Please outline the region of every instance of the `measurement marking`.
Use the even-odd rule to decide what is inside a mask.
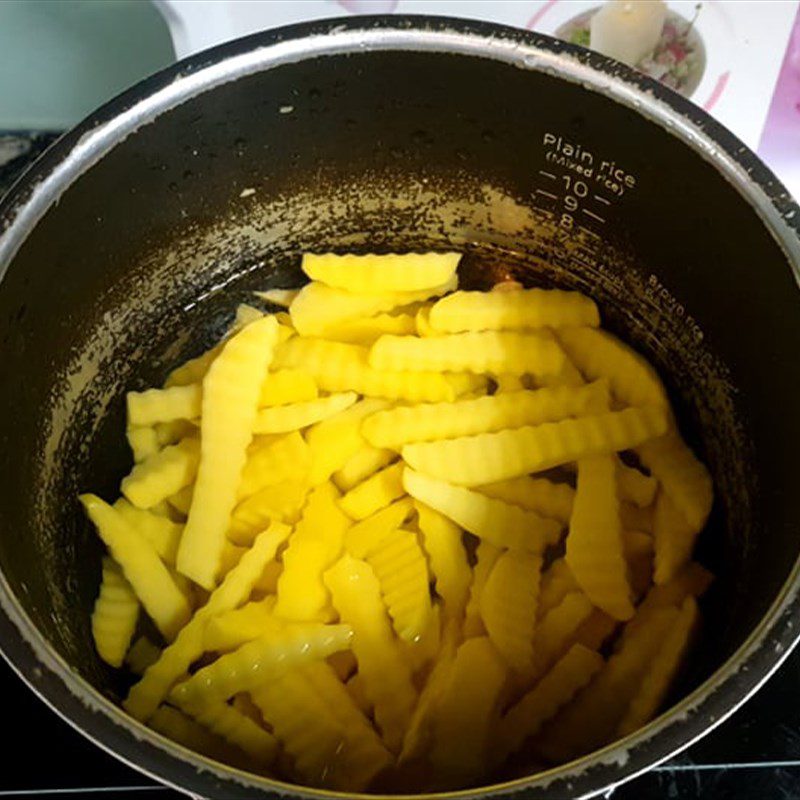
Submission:
[[[554,212],[551,211],[546,209],[540,208],[538,208],[537,211],[542,214],[551,219],[555,216]]]
[[[601,238],[598,234],[583,226],[579,226],[579,229],[585,233],[589,235],[599,239]]]
[[[583,208],[582,212],[591,218],[601,223],[605,223],[606,220],[593,212],[587,209]]]
[[[542,195],[550,199],[554,200],[558,200],[558,196],[550,192],[544,191],[546,190],[537,189],[535,193]]]
[[[604,205],[609,206],[611,202],[607,199],[599,195],[593,195],[594,199],[599,202],[603,203]]]
[[[554,174],[541,170],[540,169],[539,174],[550,179],[555,180],[556,180],[556,176]]]

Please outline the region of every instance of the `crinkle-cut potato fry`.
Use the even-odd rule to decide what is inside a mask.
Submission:
[[[362,712],[369,717],[373,716],[373,707],[371,702],[364,691],[364,685],[363,676],[357,672],[349,678],[346,683],[346,688],[353,701]]]
[[[147,636],[141,635],[129,648],[125,656],[124,663],[132,673],[138,676],[143,675],[147,668],[157,661],[161,653],[161,648],[155,645]]]
[[[552,562],[542,575],[538,608],[538,614],[540,618],[560,604],[567,594],[581,590],[564,557],[559,557]]]
[[[151,426],[129,426],[126,430],[126,438],[131,451],[135,465],[156,454],[161,447],[155,428]]]
[[[104,662],[114,667],[121,667],[124,660],[135,631],[139,616],[140,604],[136,594],[120,568],[110,557],[104,557],[102,563],[102,577],[100,589],[91,618],[92,635],[98,654]]]
[[[403,497],[352,525],[345,535],[345,549],[355,558],[363,559],[371,553],[375,548],[380,547],[384,539],[403,524],[412,514],[414,508],[411,498]]]
[[[199,420],[176,419],[168,422],[157,423],[153,426],[160,449],[161,448],[177,443],[186,438],[197,438],[199,431]]]
[[[179,744],[191,750],[202,754],[219,761],[239,765],[242,761],[241,751],[181,711],[170,706],[160,706],[148,722],[148,727]]]
[[[397,459],[397,453],[391,450],[375,447],[365,444],[332,476],[334,482],[341,491],[346,492],[362,482],[385,466],[387,466]]]
[[[618,629],[620,623],[599,609],[594,609],[591,615],[580,627],[576,633],[575,641],[592,650],[600,650]]]
[[[653,405],[666,408],[670,405],[664,387],[656,371],[645,358],[607,331],[588,327],[574,327],[558,330],[557,335],[571,362],[590,380],[606,378],[610,381],[612,392],[620,401],[630,406]]]
[[[464,638],[471,638],[477,636],[485,635],[486,631],[480,613],[480,599],[487,580],[497,560],[503,552],[502,548],[496,546],[485,539],[481,539],[476,549],[476,561],[473,571],[468,600],[465,612],[463,631]]]
[[[580,644],[574,644],[553,666],[530,692],[526,694],[505,714],[499,725],[496,746],[496,761],[503,761],[508,755],[520,750],[526,739],[536,734],[548,720],[552,719],[560,709],[570,702],[577,693],[587,685],[603,666],[604,662],[602,656]]]
[[[379,255],[331,254],[303,254],[302,269],[311,280],[318,281],[330,286],[356,293],[409,292],[432,289],[441,286],[454,278],[462,254],[453,252],[441,253],[429,252]]]
[[[628,581],[618,500],[616,489],[616,464],[612,455],[588,457],[579,461],[577,485],[566,543],[566,561],[573,575],[592,603],[616,619],[627,620],[633,616],[632,591]]]
[[[267,486],[271,486],[288,480],[306,482],[311,465],[311,454],[306,442],[297,430],[276,438],[264,437],[267,441],[252,446],[242,471],[237,493],[237,500],[242,501]]]
[[[433,601],[427,622],[419,636],[413,642],[401,638],[402,655],[407,661],[415,677],[415,685],[419,686],[420,679],[424,680],[427,676],[427,669],[438,656],[442,643],[442,629],[441,606]]]
[[[415,333],[417,329],[415,317],[409,314],[393,314],[384,313],[371,317],[346,321],[327,330],[324,335],[326,339],[369,347],[381,336],[385,334],[400,335],[407,335]]]
[[[424,301],[444,294],[456,288],[458,279],[454,276],[440,286],[417,291],[403,292],[356,293],[333,287],[314,281],[303,287],[293,301],[290,308],[290,314],[296,331],[303,336],[325,336],[328,330],[350,320],[371,316],[420,301]]]
[[[533,639],[533,667],[531,678],[544,674],[576,641],[581,627],[589,618],[594,610],[591,602],[582,591],[577,591],[566,594],[561,602],[542,616],[536,627]]]
[[[480,613],[490,640],[509,666],[521,675],[526,676],[532,674],[534,654],[533,644],[542,560],[541,556],[509,550],[499,556],[490,573],[480,597]]]
[[[417,697],[409,666],[403,658],[382,600],[378,580],[369,564],[345,554],[325,575],[325,582],[331,592],[334,606],[343,622],[352,626],[353,632],[352,649],[357,659],[365,693],[374,708],[374,715],[385,744],[392,753],[399,752]]]
[[[432,612],[427,563],[415,533],[397,528],[383,539],[379,545],[371,550],[366,558],[379,582],[381,593],[396,632],[401,639],[410,642],[419,640],[427,628]]]
[[[667,429],[667,411],[654,407],[636,408],[525,427],[434,442],[406,444],[401,452],[407,464],[418,472],[464,486],[477,486],[547,469],[594,455],[628,449],[661,435]]]
[[[491,727],[498,710],[499,701],[508,679],[508,670],[502,658],[486,636],[466,640],[458,649],[450,671],[448,683],[437,706],[433,721],[433,734],[429,757],[438,774],[459,785],[469,784],[485,772],[488,762]]]
[[[419,501],[414,501],[423,548],[428,557],[435,584],[436,593],[443,599],[443,611],[445,620],[451,619],[460,620],[466,607],[472,575],[463,543],[461,528],[447,517]]]
[[[198,383],[202,381],[210,366],[223,349],[225,342],[223,341],[196,357],[188,360],[171,372],[164,383],[164,388]]]
[[[268,562],[274,558],[278,548],[290,534],[291,528],[280,523],[273,523],[270,528],[260,534],[236,566],[224,578],[222,582],[211,594],[207,601],[181,630],[174,642],[164,649],[158,661],[148,668],[140,681],[132,687],[124,706],[131,715],[142,721],[147,721],[166,697],[173,684],[187,673],[190,666],[203,652],[203,642],[204,628],[211,617],[237,607],[247,599]]]
[[[266,595],[271,595],[276,600],[277,588],[277,583],[283,570],[283,561],[275,559],[267,564],[258,580],[253,587],[253,599],[264,599]]]
[[[122,479],[121,492],[134,506],[145,509],[151,508],[194,481],[196,476],[200,459],[200,444],[195,438],[187,438],[177,444],[163,449],[135,465],[130,474]]]
[[[311,465],[309,479],[311,485],[315,486],[328,480],[336,472],[344,467],[350,459],[367,445],[360,431],[364,418],[384,409],[389,405],[388,401],[376,398],[366,398],[335,415],[314,425],[306,431],[305,436],[311,455]]]
[[[666,493],[662,490],[656,501],[653,522],[653,539],[655,551],[653,581],[657,584],[666,584],[690,561],[698,531],[686,518]]]
[[[575,490],[568,484],[555,482],[546,478],[534,478],[526,475],[476,487],[478,491],[487,496],[513,504],[546,517],[556,519],[566,524],[571,516]]]
[[[167,501],[172,508],[180,514],[186,517],[191,507],[194,491],[194,485],[190,484],[167,498]]]
[[[236,504],[238,486],[255,422],[260,388],[270,363],[277,340],[277,323],[273,317],[262,317],[244,328],[230,339],[203,379],[203,391],[201,433],[201,453],[192,505],[178,552],[177,569],[206,589],[213,589],[220,567],[220,561],[232,512]]]
[[[555,421],[574,416],[589,414],[596,398],[608,393],[606,384],[599,382],[585,387],[548,389],[517,392],[442,403],[401,406],[377,412],[365,420],[362,427],[364,437],[372,446],[396,449],[407,443],[441,440]]]
[[[203,636],[204,651],[221,653],[234,651],[246,643],[260,637],[275,633],[282,629],[284,623],[275,616],[275,597],[269,597],[263,600],[250,602],[239,608],[223,612],[210,618],[206,624]]]
[[[652,505],[655,499],[658,486],[658,481],[653,477],[645,474],[635,467],[631,467],[618,460],[617,465],[617,473],[618,493],[621,500],[627,501],[640,508],[646,508]]]
[[[525,333],[488,331],[445,335],[431,338],[383,335],[373,344],[369,352],[369,365],[375,369],[394,371],[466,371],[474,373],[496,372],[543,374],[557,374],[563,366],[565,357],[561,349],[550,333]]]
[[[501,373],[493,376],[493,379],[496,385],[495,394],[503,394],[523,391],[526,389],[522,376],[509,373]]]
[[[430,324],[434,329],[444,332],[451,332],[586,326],[598,326],[601,322],[595,302],[579,292],[571,291],[538,289],[534,288],[505,292],[458,291],[435,302],[430,314]]]
[[[329,392],[355,391],[368,397],[379,397],[417,402],[453,401],[457,395],[456,390],[444,375],[434,372],[394,372],[374,369],[368,364],[369,349],[363,346],[314,338],[296,337],[278,348],[275,365],[281,368],[303,368],[312,374],[320,389]]]
[[[357,394],[353,392],[344,392],[330,395],[326,397],[300,403],[295,403],[282,406],[261,409],[257,414],[253,427],[253,431],[260,434],[269,433],[286,433],[307,427],[337,414],[353,405],[357,399]]]
[[[291,289],[273,288],[273,289],[254,291],[253,294],[260,299],[272,304],[285,308],[289,308],[299,293],[299,289]]]
[[[343,650],[335,653],[328,657],[325,662],[331,669],[339,682],[343,685],[357,670],[357,662],[352,650]]]
[[[546,546],[557,542],[562,526],[556,521],[507,503],[487,497],[477,492],[420,474],[406,467],[403,471],[403,485],[408,494],[446,516],[471,533],[500,547],[539,552]]]
[[[632,530],[623,530],[622,538],[623,544],[623,549],[626,559],[630,560],[642,556],[652,556],[654,551],[654,544],[653,537],[649,534],[642,531]]]
[[[278,583],[278,599],[275,614],[286,619],[298,621],[312,621],[323,620],[330,596],[323,582],[323,573],[335,562],[342,552],[345,534],[351,523],[349,518],[339,507],[340,494],[334,485],[328,481],[315,488],[310,494],[301,518],[297,524],[282,558],[284,568]]]
[[[128,392],[126,397],[128,426],[152,426],[158,423],[182,419],[191,420],[199,417],[201,413],[202,395],[202,386],[198,383],[162,389],[151,389],[141,392]]]
[[[620,503],[620,518],[622,523],[623,529],[641,531],[652,535],[654,527],[654,506],[642,508],[622,499]]]
[[[161,559],[169,566],[174,566],[177,551],[183,527],[167,518],[156,514],[149,510],[140,509],[121,497],[114,503],[113,507],[136,531],[140,535],[152,545]]]
[[[363,520],[400,498],[406,493],[403,484],[403,465],[401,461],[386,467],[349,491],[340,499],[340,507],[354,520]]]
[[[705,525],[713,503],[713,486],[710,474],[704,464],[698,460],[677,432],[673,430],[665,436],[643,444],[636,451],[643,464],[660,483],[665,492],[698,533]]]
[[[315,400],[319,395],[318,388],[312,376],[308,373],[298,369],[281,369],[267,374],[261,386],[258,404],[259,408],[279,406]]]
[[[251,305],[245,303],[241,303],[236,307],[235,318],[232,327],[231,334],[259,319],[265,315],[263,311]]]
[[[414,316],[415,324],[415,330],[406,332],[407,334],[416,333],[419,337],[426,338],[442,335],[440,331],[434,330],[430,324],[429,317],[432,304],[425,303],[419,308]]]
[[[191,610],[185,597],[181,592],[153,546],[138,533],[118,511],[95,495],[85,494],[79,498],[86,512],[115,561],[119,564],[127,580],[147,613],[167,640],[172,640],[191,617]]]
[[[268,526],[275,519],[290,523],[296,522],[305,503],[308,492],[308,483],[304,480],[290,480],[266,486],[239,503],[233,511],[227,533],[228,538],[236,545],[249,545],[258,533]]]
[[[699,613],[696,601],[689,596],[682,604],[679,615],[650,664],[617,730],[617,736],[622,737],[645,725],[656,715],[683,661],[691,639],[692,634],[698,623]]]

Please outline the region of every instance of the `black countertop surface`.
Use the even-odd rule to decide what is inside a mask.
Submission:
[[[620,800],[747,800],[754,798],[769,800],[800,800],[800,650],[795,651],[759,693],[716,730],[677,757],[624,785],[608,791],[605,796]],[[0,659],[0,693],[7,731],[0,760],[0,798],[27,798],[88,797],[100,800],[158,800],[183,796],[179,793],[158,785],[97,748],[41,703]],[[58,137],[56,133],[0,134],[0,197],[7,190],[24,167]]]

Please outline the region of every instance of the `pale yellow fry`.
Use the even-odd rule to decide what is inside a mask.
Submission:
[[[267,290],[255,291],[252,293],[259,298],[275,305],[285,308],[289,308],[299,292],[297,289],[286,289],[275,288]]]
[[[185,518],[189,514],[194,492],[194,485],[190,484],[167,498],[167,501],[172,508]]]
[[[379,470],[393,462],[398,457],[394,451],[381,448],[376,448],[371,445],[364,445],[338,470],[333,475],[334,482],[341,491],[346,492],[358,485]]]
[[[200,384],[190,384],[183,386],[176,386],[165,389],[152,389],[142,392],[128,392],[126,397],[128,422],[129,426],[151,426],[157,423],[181,419],[189,420],[198,418],[201,414],[202,388]]]
[[[176,419],[169,422],[158,423],[153,426],[159,447],[164,447],[174,444],[187,437],[196,438],[199,436],[199,420]]]
[[[169,375],[163,387],[167,388],[198,383],[202,381],[210,366],[222,350],[225,342],[221,342],[208,350],[196,358],[190,359],[174,369]]]
[[[539,601],[538,615],[541,617],[549,611],[559,605],[568,593],[580,591],[580,587],[572,573],[564,557],[560,557],[552,562],[549,568],[545,570],[542,577]]]
[[[309,485],[303,480],[291,480],[266,486],[239,503],[232,514],[227,536],[234,544],[243,545],[251,544],[256,535],[266,528],[273,519],[291,523],[296,522],[305,503]]]
[[[406,493],[403,484],[403,466],[402,461],[387,467],[374,474],[365,481],[347,492],[340,501],[341,508],[354,520],[363,520],[400,498]]]
[[[297,331],[303,336],[314,336],[325,335],[326,331],[346,321],[370,316],[443,294],[457,287],[457,277],[453,277],[438,287],[410,292],[356,293],[333,287],[314,281],[303,287],[293,301],[290,310],[292,321]]]
[[[122,497],[113,504],[115,509],[136,531],[140,535],[152,545],[163,562],[170,566],[174,566],[177,550],[182,532],[182,525],[174,522],[168,518],[156,514],[151,511],[137,508]]]
[[[280,346],[276,355],[276,365],[285,368],[302,368],[311,373],[320,388],[329,392],[354,391],[366,396],[406,400],[412,402],[432,401],[453,401],[457,395],[456,389],[442,374],[427,372],[394,372],[373,369],[369,364],[367,347],[315,338],[296,337]]]
[[[325,663],[329,665],[339,682],[343,683],[356,672],[358,664],[355,657],[351,650],[344,650],[333,654],[327,658]]]
[[[476,486],[551,468],[589,456],[632,448],[661,434],[667,429],[667,416],[665,410],[649,407],[596,415],[437,442],[409,444],[403,447],[402,456],[411,468],[432,477],[444,479],[459,485]]]
[[[534,633],[533,644],[533,668],[531,672],[532,679],[545,673],[557,659],[561,657],[576,640],[580,628],[590,618],[594,608],[584,593],[576,591],[567,593],[560,603],[542,615]]]
[[[144,635],[138,638],[131,646],[125,656],[125,663],[132,673],[139,676],[143,675],[147,668],[157,661],[162,650]]]
[[[203,393],[201,433],[201,456],[192,504],[178,552],[177,569],[206,589],[214,588],[232,511],[236,503],[237,491],[253,429],[261,385],[268,368],[277,339],[277,323],[273,317],[263,317],[247,326],[228,341],[219,357],[213,363],[203,381]]]
[[[417,335],[424,338],[441,335],[442,333],[433,329],[429,320],[431,305],[426,303],[421,306],[417,311],[414,317],[415,323],[415,331],[408,331],[404,333],[410,334],[416,332]],[[396,335],[401,335],[398,331]]]
[[[525,387],[522,376],[508,373],[502,373],[494,376],[496,387],[496,394],[503,394],[511,392],[525,391]]]
[[[500,547],[519,549],[540,553],[544,547],[557,541],[562,527],[557,521],[542,517],[535,513],[473,491],[425,476],[405,467],[403,474],[403,486],[411,496],[443,514],[471,533]]]
[[[285,433],[307,427],[337,414],[353,405],[359,397],[353,392],[345,392],[301,403],[295,403],[283,406],[262,409],[258,412],[253,427],[254,433]]]
[[[235,318],[230,333],[234,333],[247,325],[263,317],[264,312],[253,306],[245,303],[241,303],[236,307]]]
[[[599,382],[580,388],[563,387],[530,391],[523,391],[444,403],[403,406],[375,413],[364,421],[362,431],[365,439],[375,446],[396,449],[407,443],[447,439],[549,422],[589,414],[599,396],[607,395],[607,384]]]
[[[616,464],[613,456],[595,456],[579,461],[576,493],[566,543],[566,561],[573,575],[592,603],[616,619],[625,620],[633,616],[632,593],[627,577],[627,564],[624,553],[618,498],[616,492]]]
[[[696,531],[700,531],[705,524],[713,503],[713,485],[708,470],[695,456],[676,431],[672,431],[667,435],[637,447],[637,452],[643,464],[660,483],[666,493]]]
[[[313,280],[356,293],[405,292],[424,290],[440,286],[454,277],[461,255],[454,253],[414,253],[381,255],[329,254],[303,254],[302,270]]]
[[[576,694],[587,685],[603,666],[604,662],[602,656],[580,644],[574,644],[533,689],[523,696],[504,716],[499,726],[497,745],[498,761],[519,750],[527,738],[536,734],[548,720],[554,717],[559,710],[573,699]]]
[[[521,328],[554,328],[583,325],[597,327],[600,322],[598,309],[592,300],[578,292],[555,290],[531,289],[520,289],[512,292],[498,292],[458,291],[436,302],[431,311],[430,322],[435,329],[448,332],[494,330]]]
[[[648,533],[653,533],[654,515],[654,506],[643,508],[637,506],[630,502],[623,500],[620,504],[620,516],[623,527],[623,529],[640,531]]]
[[[274,615],[275,597],[270,597],[263,600],[248,603],[239,608],[226,611],[211,617],[206,624],[203,637],[203,646],[206,651],[229,652],[237,649],[242,645],[259,637],[274,633],[282,629],[284,623]]]
[[[414,501],[424,549],[428,556],[435,581],[436,591],[443,600],[445,618],[460,620],[463,615],[467,602],[471,580],[471,572],[462,540],[461,528],[445,516],[419,501]]]
[[[304,371],[296,369],[282,369],[268,374],[261,385],[259,400],[259,407],[272,406],[281,406],[289,404],[310,401],[318,398],[318,388],[312,376]]]
[[[468,601],[466,606],[463,633],[465,639],[486,634],[480,612],[480,600],[482,593],[493,567],[503,550],[483,538],[479,543],[476,552],[476,562],[473,572]]]
[[[84,494],[79,498],[87,514],[96,527],[99,535],[120,567],[144,608],[166,639],[171,640],[188,621],[192,614],[189,604],[151,544],[138,534],[117,510],[93,494]]]
[[[665,584],[672,580],[680,570],[690,561],[698,531],[686,518],[666,492],[661,491],[656,501],[653,522],[653,539],[655,551],[653,580],[657,584]]]
[[[277,583],[283,570],[283,565],[282,561],[275,560],[268,563],[265,567],[260,577],[253,588],[255,598],[258,594],[265,595],[276,595],[277,591]]]
[[[433,661],[438,658],[442,644],[442,623],[441,606],[435,602],[431,602],[431,611],[428,615],[427,621],[418,637],[412,641],[402,638],[400,643],[403,656],[407,661],[415,676],[416,683],[419,684],[419,679],[426,679]]]
[[[521,675],[528,676],[533,672],[533,638],[536,625],[536,614],[542,563],[541,555],[508,551],[499,556],[490,573],[480,597],[480,612],[485,628],[492,643],[511,668]]]
[[[139,427],[133,426],[129,426],[126,430],[126,438],[130,447],[134,463],[138,463],[156,454],[161,447],[155,428],[148,426]]]
[[[385,538],[396,529],[401,527],[413,511],[414,507],[410,498],[404,497],[377,511],[366,518],[357,522],[350,527],[345,536],[345,546],[348,552],[356,558],[363,559],[375,548],[380,546]]]
[[[690,644],[692,633],[698,623],[699,613],[696,601],[689,596],[683,603],[679,615],[660,648],[656,653],[627,710],[617,730],[617,736],[625,736],[643,726],[654,717],[663,703],[669,689],[683,661]]]
[[[326,330],[324,334],[325,338],[330,340],[367,346],[371,346],[379,337],[385,334],[402,335],[412,334],[416,332],[416,318],[409,314],[379,314],[373,317],[348,320]]]
[[[651,506],[655,498],[658,486],[658,482],[654,477],[646,475],[636,468],[628,466],[618,459],[617,468],[617,474],[618,490],[620,499],[631,503],[640,508],[645,508]]]
[[[425,338],[383,335],[372,346],[369,353],[369,365],[376,369],[400,371],[466,371],[480,374],[486,372],[524,374],[558,374],[564,363],[564,353],[550,333],[523,333],[487,331],[444,335],[439,337]]]
[[[204,628],[211,617],[237,607],[248,598],[268,562],[274,558],[278,547],[285,541],[291,531],[289,527],[275,522],[269,529],[258,536],[250,549],[243,556],[235,568],[227,574],[220,585],[212,592],[205,605],[197,611],[189,622],[180,632],[176,640],[163,651],[159,660],[148,669],[140,681],[132,687],[123,705],[131,715],[142,721],[149,719],[167,695],[173,684],[188,671],[189,667],[203,652],[203,640]]]
[[[109,557],[104,557],[102,564],[102,576],[99,594],[95,602],[91,620],[92,634],[96,649],[101,659],[112,667],[120,667],[124,660],[137,625],[139,614],[140,604],[135,592],[124,575],[121,568]]]
[[[665,389],[655,370],[647,360],[608,331],[587,327],[574,327],[558,330],[557,335],[572,363],[590,380],[606,378],[610,381],[612,392],[621,401],[629,406],[654,405],[666,408],[669,404]]]
[[[148,727],[175,742],[193,751],[197,752],[224,763],[236,764],[242,761],[242,756],[238,748],[234,748],[227,742],[196,721],[174,707],[164,705],[158,708],[148,722]]]
[[[566,524],[571,516],[574,497],[574,489],[566,483],[558,483],[545,478],[533,478],[526,475],[476,487],[483,494],[519,506],[523,508],[560,521]]]
[[[195,439],[184,439],[180,443],[165,448],[135,465],[131,473],[122,480],[121,491],[134,506],[145,509],[152,507],[194,481],[196,476],[200,457],[200,443]]]
[[[288,480],[306,483],[311,464],[311,453],[300,432],[295,431],[276,438],[268,437],[266,442],[252,447],[242,472],[236,498],[241,501],[267,486],[272,486]]]

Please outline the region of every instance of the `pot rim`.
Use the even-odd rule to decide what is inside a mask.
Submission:
[[[182,103],[226,83],[267,69],[316,57],[384,50],[423,51],[488,59],[562,78],[625,105],[659,126],[711,163],[752,207],[786,255],[788,264],[800,283],[800,210],[773,173],[735,136],[688,100],[620,63],[550,37],[500,25],[446,17],[414,16],[342,17],[284,27],[239,39],[191,56],[145,80],[106,104],[58,141],[19,179],[0,204],[0,279],[36,224],[71,184],[125,138]],[[527,797],[588,797],[636,776],[696,742],[744,703],[783,662],[800,637],[800,557],[775,600],[743,645],[697,689],[644,728],[585,757],[538,774],[479,788],[427,796],[469,798],[525,790]],[[35,627],[0,572],[0,639],[3,654],[16,672],[55,712],[95,743],[130,766],[178,789],[196,791],[207,797],[246,798],[258,792],[309,797],[382,797],[316,790],[256,776],[197,755],[139,723],[77,675]]]

